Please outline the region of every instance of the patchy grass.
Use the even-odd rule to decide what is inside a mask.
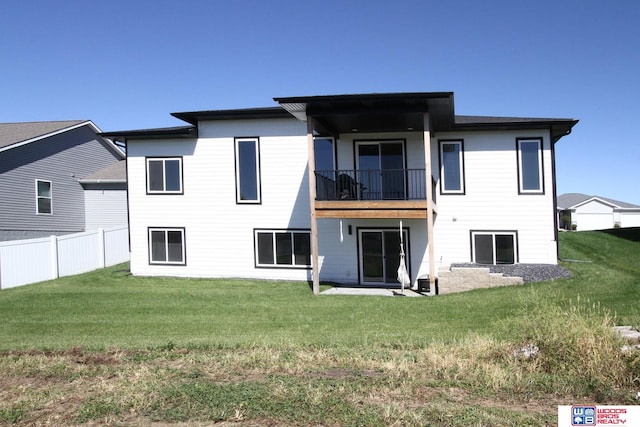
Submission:
[[[312,295],[306,283],[228,280],[154,279],[128,276],[126,266],[0,292],[0,424],[26,425],[195,425],[355,425],[522,426],[557,425],[557,405],[586,403],[637,404],[635,396],[640,386],[640,354],[619,352],[622,341],[610,331],[613,324],[640,324],[637,306],[640,283],[640,243],[632,231],[565,233],[561,234],[561,257],[592,261],[588,263],[565,263],[575,277],[566,280],[429,298],[389,298]],[[535,349],[533,357],[525,356],[523,349]]]

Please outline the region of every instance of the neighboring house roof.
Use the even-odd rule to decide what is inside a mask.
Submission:
[[[619,201],[612,199],[594,195],[588,195],[580,193],[566,193],[557,197],[557,205],[559,210],[573,209],[580,205],[592,200],[597,200],[613,206],[617,208],[640,208],[640,206],[629,203]]]
[[[78,128],[84,126],[90,126],[98,135],[101,131],[91,120],[71,120],[67,121],[26,122],[14,123],[0,123],[0,152],[12,149],[18,147],[46,138]],[[106,141],[123,159],[125,155],[113,142],[107,139]]]
[[[117,183],[122,183],[126,182],[126,160],[121,160],[118,162],[110,165],[88,176],[79,179],[80,184]]]

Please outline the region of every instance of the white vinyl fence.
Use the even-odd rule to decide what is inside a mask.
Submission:
[[[101,229],[80,233],[44,238],[4,242],[0,242],[0,289],[5,289],[42,281],[54,279],[64,276],[79,274],[124,262],[129,261],[128,228],[125,226],[106,229]]]

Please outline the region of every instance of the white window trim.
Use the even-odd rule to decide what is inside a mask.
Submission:
[[[260,150],[260,142],[258,137],[238,137],[234,139],[235,168],[236,190],[236,204],[261,204],[261,181]],[[245,200],[241,199],[240,182],[241,184],[238,144],[241,142],[254,142],[256,158],[256,175],[257,199],[247,199]]]
[[[440,171],[441,187],[441,194],[465,194],[464,157],[464,144],[463,140],[439,140]],[[444,161],[443,148],[445,144],[454,144],[459,145],[459,153],[460,153],[458,161],[459,161],[460,179],[460,190],[447,190],[446,186],[444,168]]]
[[[544,180],[543,157],[543,139],[538,137],[534,137],[530,138],[516,138],[517,144],[518,170],[518,186],[519,194],[544,194]],[[540,187],[537,189],[524,189],[522,154],[521,147],[522,143],[536,143],[538,146],[538,178]]]
[[[183,157],[146,157],[146,186],[147,194],[183,194]],[[179,190],[172,190],[170,191],[165,189],[161,190],[151,190],[150,186],[151,182],[149,174],[149,163],[153,161],[162,161],[163,165],[163,188],[166,188],[166,161],[172,161],[177,159],[179,163],[179,178],[180,186]]]
[[[493,265],[499,265],[496,262],[496,243],[495,241],[496,235],[509,235],[513,236],[514,254],[514,264],[518,264],[518,235],[517,231],[510,231],[492,230],[488,231],[482,230],[471,230],[471,249],[472,263],[477,263],[476,258],[475,235],[492,235],[492,252]]]
[[[46,215],[50,216],[53,215],[53,188],[52,181],[39,179],[35,179],[35,190],[36,212],[37,215]],[[51,196],[49,197],[39,196],[38,191],[38,182],[44,182],[49,184]],[[39,204],[38,202],[40,198],[46,199],[50,199],[50,207],[51,212],[39,212]]]
[[[185,229],[178,227],[148,227],[148,247],[149,265],[186,265],[186,252]],[[179,231],[181,234],[181,251],[182,261],[180,262],[164,260],[166,261],[157,261],[153,260],[152,247],[152,232],[156,232],[161,231],[165,233],[165,253],[168,257],[168,242],[167,233],[170,231]]]
[[[312,264],[295,264],[295,241],[293,235],[296,234],[306,234],[311,235],[311,231],[308,229],[254,229],[254,260],[256,268],[302,269],[310,269]],[[276,240],[275,235],[281,233],[287,233],[291,235],[292,249],[292,264],[277,264],[275,259],[277,255],[276,248]],[[272,234],[273,237],[272,242],[273,246],[274,262],[273,264],[260,264],[259,261],[258,234],[267,233]]]

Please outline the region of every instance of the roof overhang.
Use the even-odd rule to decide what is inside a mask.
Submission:
[[[361,133],[378,132],[424,131],[424,114],[429,112],[432,129],[447,128],[454,124],[454,105],[452,92],[428,92],[426,93],[389,93],[295,97],[274,98],[284,109],[301,121],[306,122],[308,117],[312,118],[316,132],[334,135],[355,132]]]
[[[242,109],[212,110],[206,111],[183,112],[173,113],[170,114],[179,119],[194,125],[201,121],[213,120],[266,119],[289,118],[291,117],[289,113],[281,107],[277,106],[275,107],[252,108]]]
[[[104,137],[113,139],[113,140],[126,142],[127,140],[134,139],[169,139],[192,138],[197,137],[197,128],[194,126],[183,126],[179,127],[160,128],[109,132],[99,134]]]
[[[456,116],[455,124],[452,130],[510,130],[533,129],[548,129],[551,134],[551,139],[554,144],[561,138],[571,133],[572,129],[579,121],[575,119],[557,118],[531,118],[509,117],[468,116]]]

